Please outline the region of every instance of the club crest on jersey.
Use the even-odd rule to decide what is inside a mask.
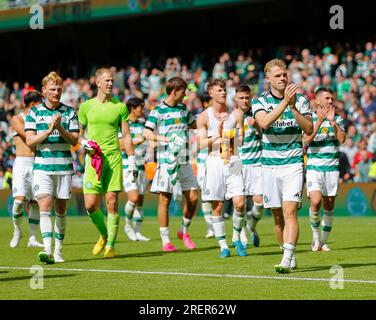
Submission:
[[[175,124],[177,125],[181,123],[180,119],[176,118],[174,121]]]
[[[34,187],[34,191],[38,191],[39,189],[39,185],[35,185]]]
[[[264,196],[264,203],[268,203],[269,202],[269,198],[265,195]]]
[[[321,133],[324,134],[328,134],[329,130],[327,127],[323,127],[322,129],[321,127]]]
[[[89,189],[92,187],[92,183],[91,182],[87,182],[86,184],[86,188]]]

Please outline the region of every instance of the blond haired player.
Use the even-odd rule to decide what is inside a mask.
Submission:
[[[263,191],[264,208],[271,208],[275,221],[275,232],[279,242],[283,247],[284,253],[280,264],[274,266],[277,273],[287,273],[296,267],[295,251],[299,233],[297,214],[298,207],[301,202],[303,183],[303,158],[302,131],[309,135],[314,131],[309,103],[306,97],[297,93],[297,87],[294,83],[288,84],[287,69],[285,63],[278,59],[273,59],[265,65],[264,71],[266,79],[270,84],[271,90],[252,100],[252,110],[258,125],[263,129],[262,143]]]
[[[62,247],[66,229],[66,216],[67,202],[71,195],[72,174],[74,173],[70,146],[78,144],[78,123],[76,113],[74,109],[60,102],[64,80],[55,72],[50,72],[42,81],[42,91],[45,98],[43,103],[33,107],[28,114],[25,122],[26,142],[29,147],[37,147],[33,169],[33,188],[40,210],[40,225],[45,251],[38,254],[39,260],[48,264],[58,262],[64,262],[62,255]],[[54,229],[52,224],[51,213],[54,206],[56,216]],[[52,243],[53,229],[55,233],[55,249],[52,257]]]

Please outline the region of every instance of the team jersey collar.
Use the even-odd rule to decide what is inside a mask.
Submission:
[[[177,104],[176,106],[172,106],[168,104],[164,101],[161,103],[170,108],[181,108],[181,104]]]
[[[63,103],[59,102],[59,106],[56,108],[49,108],[46,104],[44,100],[42,103],[45,108],[51,111],[59,110],[62,106],[62,104]]]
[[[284,97],[280,98],[279,98],[272,93],[270,89],[269,92],[269,93],[274,99],[278,100],[282,100],[283,98]]]
[[[252,110],[250,107],[248,111],[244,113],[244,118],[249,117],[247,116],[252,116]]]

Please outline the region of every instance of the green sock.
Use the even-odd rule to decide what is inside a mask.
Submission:
[[[108,214],[107,220],[108,232],[108,236],[107,247],[114,247],[116,239],[119,226],[119,220],[120,218],[118,213],[115,214]]]
[[[95,212],[91,213],[87,212],[90,218],[102,236],[107,238],[108,235],[107,228],[104,221],[104,216],[99,207]]]

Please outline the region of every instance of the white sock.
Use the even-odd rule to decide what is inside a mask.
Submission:
[[[16,199],[14,199],[12,210],[12,218],[14,229],[14,235],[20,235],[21,233],[22,214],[23,206],[23,201]]]
[[[141,206],[136,206],[133,216],[134,229],[136,233],[140,233],[141,226],[144,219],[144,214],[143,210]]]
[[[255,231],[256,226],[258,222],[262,217],[264,212],[264,208],[262,203],[254,203],[253,205],[251,217],[251,222],[250,229],[251,231]]]
[[[125,221],[127,225],[130,225],[132,220],[135,209],[136,204],[134,202],[128,201],[127,202],[125,206]]]
[[[170,242],[169,235],[169,227],[160,227],[160,233],[162,240],[162,244],[163,246]]]
[[[295,251],[295,245],[288,243],[284,243],[283,248],[284,248],[284,252],[283,257],[281,262],[281,266],[282,265],[286,267],[290,267],[292,257]]]
[[[309,212],[309,217],[314,241],[315,240],[319,240],[319,235],[320,217],[320,212],[313,212],[310,207]]]
[[[334,214],[333,210],[331,211],[324,210],[324,214],[322,226],[321,240],[323,244],[327,243],[332,227],[333,223]]]
[[[56,214],[54,232],[55,230],[55,252],[60,253],[61,253],[63,241],[64,239],[66,227],[66,212],[62,215]]]
[[[52,243],[53,229],[51,216],[51,212],[40,212],[40,227],[45,251],[49,254],[53,253],[52,252]]]
[[[183,216],[182,221],[180,228],[180,232],[184,234],[187,234],[188,228],[190,225],[191,221],[192,220],[184,217]]]
[[[29,217],[28,221],[29,229],[29,237],[36,237],[39,230],[40,218],[39,207],[37,203],[30,203],[29,208]]]
[[[212,232],[213,228],[211,219],[212,207],[212,203],[210,202],[202,202],[201,207],[204,217],[206,223],[208,228],[208,230],[211,230]]]
[[[221,248],[221,250],[224,249],[228,249],[227,240],[226,242],[225,225],[224,218],[221,216],[212,216],[212,223],[214,231],[215,236]]]
[[[251,225],[252,227],[252,211],[247,211],[246,214],[246,222],[245,224],[247,228],[250,231],[248,232],[252,232]]]
[[[239,240],[240,238],[240,233],[244,225],[245,220],[245,216],[244,212],[239,212],[234,209],[233,216],[233,238],[232,236],[233,241]]]

